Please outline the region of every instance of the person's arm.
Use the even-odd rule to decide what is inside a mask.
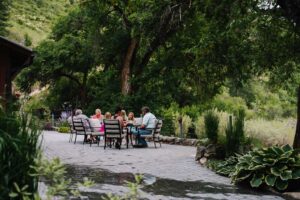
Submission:
[[[124,126],[123,119],[121,116],[118,116],[117,118],[119,121],[121,128]]]
[[[145,115],[143,118],[142,125],[140,127],[141,129],[145,129],[147,126],[149,122],[150,117],[149,119],[148,115]]]

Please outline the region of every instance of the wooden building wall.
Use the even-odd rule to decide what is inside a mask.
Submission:
[[[3,49],[0,48],[0,94],[1,98],[5,99],[7,95],[7,89],[8,91],[10,86],[6,84],[11,80],[8,80],[10,76],[9,77],[10,65],[10,56],[8,52]]]

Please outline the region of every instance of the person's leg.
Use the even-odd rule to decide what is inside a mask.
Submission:
[[[149,130],[140,129],[139,132],[139,140],[139,144],[141,144],[145,146],[147,146],[147,141],[146,143],[145,138],[140,137],[142,135],[147,135],[151,134],[151,131]]]
[[[135,139],[136,143],[135,141],[136,145],[138,143],[139,145],[140,136],[139,131],[137,129],[133,128],[131,130],[132,135],[135,136]]]

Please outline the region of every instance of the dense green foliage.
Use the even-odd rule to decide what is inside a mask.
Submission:
[[[27,116],[23,114],[22,112],[20,116],[13,114],[5,114],[1,111],[0,116],[0,164],[0,193],[1,199],[10,199],[9,195],[10,193],[19,189],[23,192],[35,193],[37,190],[37,184],[38,179],[34,178],[30,175],[31,167],[34,163],[39,154],[39,139],[40,131],[38,131],[37,125],[34,120]]]
[[[233,113],[242,108],[246,110],[246,119],[260,117],[271,120],[284,117],[295,117],[295,90],[300,82],[299,69],[299,31],[293,3],[284,5],[282,1],[232,1],[190,1],[186,0],[170,1],[154,1],[150,0],[140,1],[96,1],[78,1],[70,7],[67,15],[60,18],[55,24],[49,37],[36,48],[37,55],[34,65],[26,70],[19,76],[17,84],[22,91],[29,91],[38,83],[40,87],[47,86],[50,94],[45,103],[52,109],[60,109],[62,102],[68,101],[75,107],[81,107],[90,115],[97,106],[106,111],[113,111],[117,105],[123,106],[126,110],[138,112],[142,105],[147,105],[162,118],[165,114],[160,112],[176,104],[182,112],[175,112],[166,117],[169,121],[175,116],[181,115],[188,119],[194,120],[204,111],[216,108],[222,111]],[[186,124],[193,128],[194,124],[186,119]],[[173,125],[176,134],[177,124]],[[51,5],[44,1],[43,5]],[[210,101],[216,95],[214,100]]]
[[[254,150],[244,155],[239,157],[234,172],[230,175],[234,183],[238,183],[244,181],[249,182],[252,187],[259,187],[265,184],[269,186],[273,187],[279,190],[286,190],[288,186],[291,181],[300,179],[300,157],[299,152],[288,145],[281,147],[273,147]]]
[[[169,106],[174,100],[181,106],[196,104],[209,98],[218,92],[226,77],[240,74],[239,68],[243,70],[245,61],[241,59],[237,60],[233,55],[238,51],[240,58],[241,49],[247,49],[240,45],[238,35],[232,30],[236,27],[230,27],[226,35],[219,34],[227,24],[230,24],[233,17],[239,17],[237,1],[229,4],[223,3],[219,6],[224,9],[234,8],[228,17],[221,16],[221,10],[214,10],[216,6],[212,3],[203,4],[194,2],[188,6],[186,1],[178,1],[176,5],[168,1],[160,2],[145,1],[140,3],[125,3],[121,1],[89,1],[81,4],[58,22],[54,28],[50,40],[43,43],[37,48],[38,55],[34,66],[25,72],[20,80],[22,89],[29,89],[31,85],[38,81],[43,85],[51,83],[52,94],[67,94],[63,91],[68,91],[68,95],[64,95],[64,99],[60,96],[55,102],[60,102],[66,99],[78,106],[93,106],[97,105],[109,109],[115,105],[122,104],[131,109],[135,109],[146,103],[152,107]],[[126,68],[124,57],[129,56],[130,67],[128,80],[124,80],[123,73]],[[130,93],[124,97],[120,94],[123,90],[122,83],[130,81]],[[234,52],[229,51],[228,42],[232,42]],[[129,55],[129,47],[135,46],[133,55]],[[215,15],[208,15],[209,11]],[[178,73],[184,75],[178,77]],[[222,59],[226,57],[231,59]]]
[[[276,70],[278,66],[288,65],[290,56],[279,57],[277,54],[290,55],[291,43],[297,40],[297,36],[291,32],[290,22],[276,15],[270,16],[253,1],[242,3],[238,1],[223,2],[216,6],[218,2],[191,2],[182,0],[175,3],[168,1],[145,1],[138,3],[118,1],[85,1],[73,6],[68,15],[57,21],[48,40],[41,43],[37,49],[37,55],[34,66],[25,70],[18,80],[18,84],[21,89],[29,91],[32,85],[38,82],[43,86],[49,84],[50,89],[48,104],[51,109],[60,107],[61,102],[68,101],[75,107],[81,106],[91,112],[96,107],[100,107],[104,110],[112,110],[117,105],[122,105],[129,110],[138,111],[141,106],[146,104],[155,110],[170,106],[174,101],[181,107],[189,107],[202,104],[199,108],[188,114],[192,118],[204,108],[203,104],[213,96],[220,91],[220,86],[225,85],[229,87],[231,96],[237,96],[232,105],[216,101],[213,107],[231,112],[237,103],[246,103],[247,107],[256,111],[263,117],[271,119],[278,117],[294,115],[292,104],[296,100],[286,97],[293,93],[298,79],[298,73],[292,73],[294,77],[285,77],[285,84],[277,85],[284,88],[284,92],[278,92],[273,95],[274,91],[279,91],[278,87],[264,87],[262,93],[254,94],[258,86],[252,86],[253,76],[260,76],[269,69]],[[272,83],[281,77],[272,75],[284,73],[277,72],[265,75],[271,78],[265,82]],[[127,95],[124,96],[122,85],[127,81],[130,87]],[[277,46],[285,52],[275,51],[273,39],[278,38]],[[127,61],[130,63],[127,80],[124,76]],[[261,94],[266,94],[267,89],[269,94],[265,101]],[[283,30],[276,29],[279,24]],[[273,34],[269,39],[269,31]],[[129,53],[132,46],[133,54]]]
[[[209,166],[218,173],[222,175],[231,177],[231,178],[234,183],[238,183],[245,182],[249,184],[253,187],[258,187],[267,186],[272,187],[278,190],[283,191],[289,187],[293,188],[299,184],[300,174],[300,159],[299,152],[288,145],[286,145],[281,147],[275,146],[268,148],[257,149],[249,152],[244,155],[239,155],[230,157],[224,161],[218,162]]]
[[[245,117],[245,113],[243,109],[240,109],[233,121],[233,119],[232,116],[229,117],[228,124],[226,128],[226,152],[227,156],[231,156],[235,153],[242,153],[242,152],[241,148],[245,138],[244,127]]]
[[[205,134],[206,132],[207,137],[211,142],[216,143],[218,139],[219,127],[219,119],[217,115],[212,111],[208,111],[204,116],[205,130]]]
[[[224,176],[229,176],[235,171],[235,167],[238,162],[238,157],[236,156],[232,156],[228,158],[224,161],[221,161],[215,164],[211,164],[210,167],[211,168],[217,173]]]

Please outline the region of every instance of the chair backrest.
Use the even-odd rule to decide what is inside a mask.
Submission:
[[[88,119],[89,125],[91,129],[91,131],[96,132],[100,132],[101,124],[100,120],[98,119]]]
[[[74,130],[73,125],[73,120],[69,120],[66,122],[68,122],[70,130]]]
[[[155,130],[154,128],[154,133],[155,135],[159,135],[161,133],[161,129],[163,124],[162,120],[158,119],[160,120],[157,120]]]
[[[105,136],[108,137],[121,137],[122,133],[121,125],[120,124],[119,120],[113,119],[105,119],[103,120],[104,122]]]
[[[73,119],[73,128],[76,132],[77,134],[84,133],[84,134],[86,133],[84,124],[82,120],[83,119]]]

